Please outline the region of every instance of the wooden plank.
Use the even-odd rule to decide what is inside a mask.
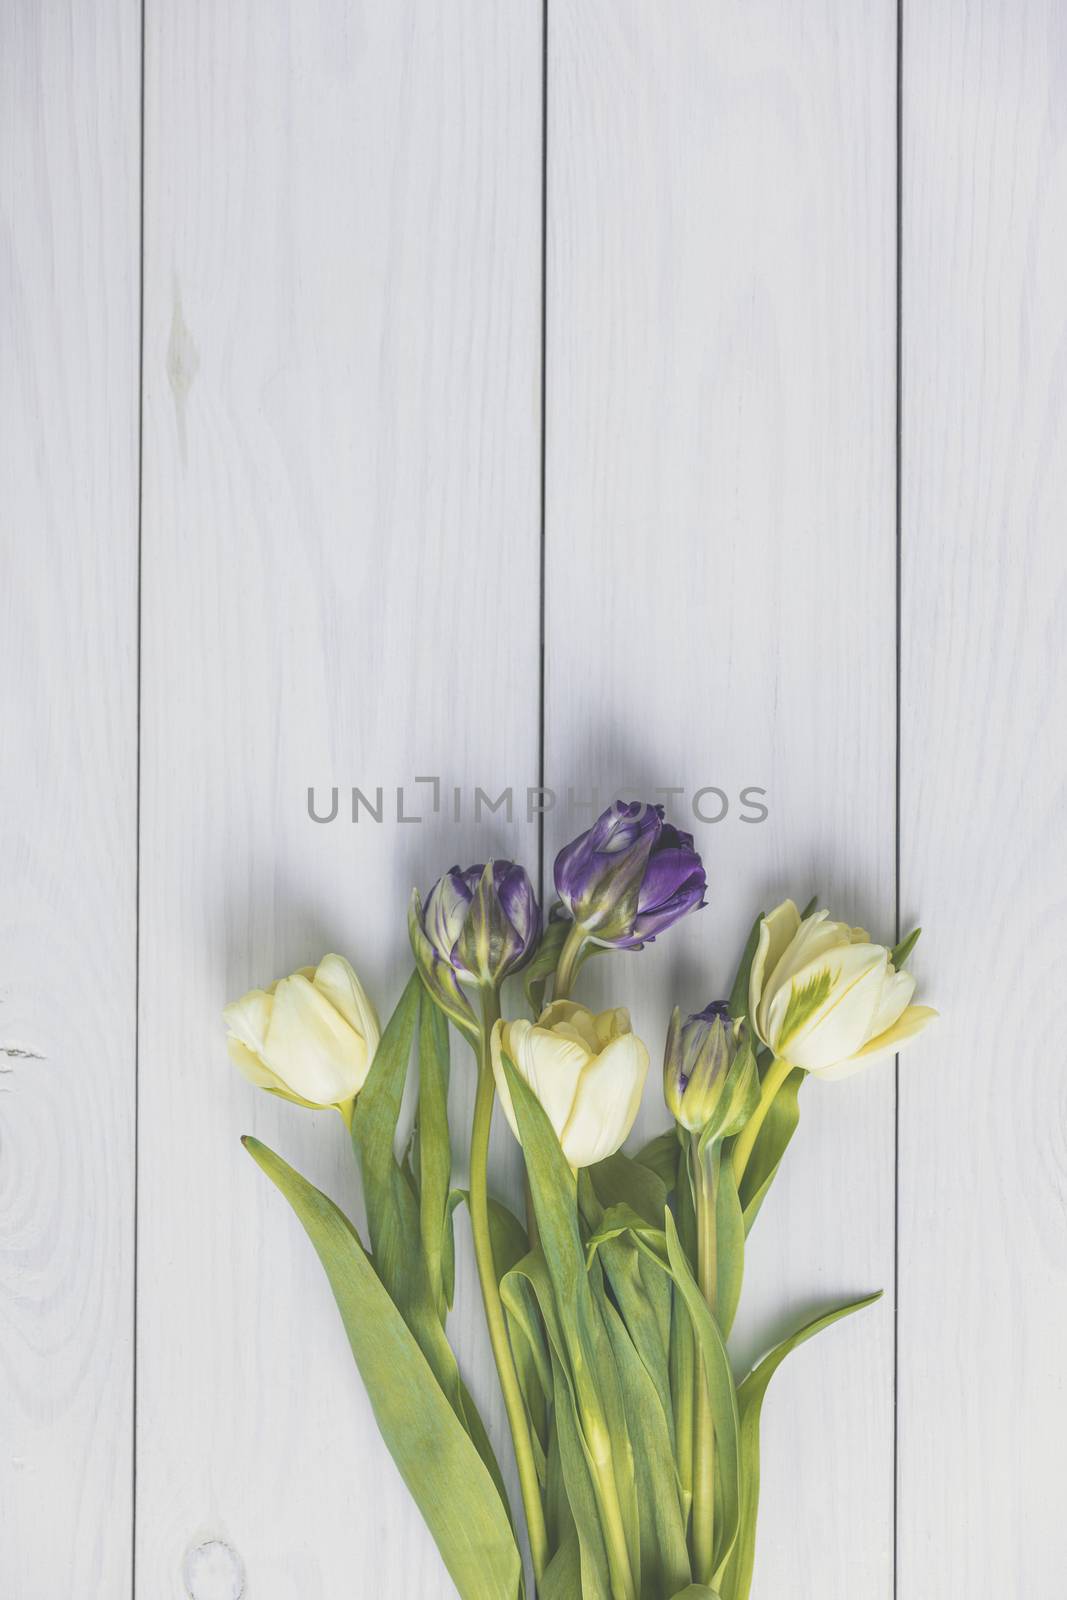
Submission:
[[[1061,1487],[1067,1477],[1067,1399],[1063,1379],[1063,1331],[1067,1323],[1067,1248],[1063,1224],[1063,988],[1057,959],[1067,932],[1067,759],[1063,734],[1067,687],[1062,625],[1067,581],[1067,387],[1067,17],[1054,0],[1025,0],[1015,7],[949,1],[906,9],[904,69],[904,431],[903,436],[902,911],[927,923],[924,963],[944,1015],[938,1031],[901,1064],[899,1593],[1059,1594],[1067,1561]]]
[[[136,897],[136,725],[139,185],[139,5],[34,4],[16,0],[0,9],[0,481],[3,491],[0,621],[3,769],[0,809],[0,1217],[0,1592],[7,1596],[117,1596],[128,1592],[131,1548]]]
[[[604,966],[598,992],[628,997],[657,1062],[671,1000],[694,1009],[727,989],[747,923],[758,905],[817,893],[839,913],[891,935],[894,917],[895,627],[895,7],[884,0],[810,0],[789,7],[623,0],[555,0],[550,9],[547,517],[547,776],[553,786],[683,787],[671,810],[689,818],[694,791],[713,784],[726,792],[731,810],[720,824],[694,824],[711,873],[710,908],[646,952]],[[755,1594],[888,1597],[892,1590],[893,1316],[890,1293],[879,1309],[806,1349],[776,1381],[766,1409],[764,1495]],[[894,1283],[893,1073],[890,1066],[850,1082],[806,1089],[798,1144],[753,1237],[742,1355],[817,1302]],[[749,784],[767,789],[768,820],[745,824],[738,797]],[[553,847],[583,822],[563,805],[549,820]],[[652,1073],[643,1126],[663,1126],[658,1070]]]
[[[386,1011],[409,969],[405,912],[410,887],[484,848],[515,854],[535,835],[523,816],[472,818],[472,791],[537,781],[540,158],[540,5],[473,0],[353,8],[342,0],[200,3],[148,8],[146,357],[138,1574],[141,1594],[181,1594],[181,1572],[200,1600],[232,1592],[242,1569],[257,1600],[304,1600],[358,1593],[449,1594],[451,1585],[377,1434],[323,1276],[303,1236],[236,1142],[251,1129],[341,1200],[356,1202],[341,1122],[275,1103],[238,1080],[226,1061],[218,1012],[227,998],[335,948],[349,954]],[[452,1329],[501,1448],[504,1435],[461,1221],[464,1264]],[[347,821],[350,786],[384,790],[385,821]],[[316,826],[306,811],[308,785],[322,798],[341,787],[339,820]],[[474,1073],[456,1046],[456,1113],[469,1121]],[[436,819],[415,778],[435,774],[444,788]],[[427,821],[396,823],[395,787]],[[451,821],[451,786],[463,787],[463,822]],[[501,1128],[500,1154],[515,1170],[510,1135]]]

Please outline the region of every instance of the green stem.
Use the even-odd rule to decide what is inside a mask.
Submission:
[[[755,1111],[735,1140],[732,1157],[734,1179],[739,1188],[760,1131],[777,1094],[793,1070],[793,1064],[781,1058],[775,1058],[762,1079],[760,1099]]]
[[[714,1570],[715,1451],[713,1414],[703,1361],[695,1362],[693,1501],[692,1531],[695,1581],[710,1587]],[[699,1134],[692,1134],[691,1150],[697,1239],[697,1273],[699,1285],[712,1314],[716,1315],[718,1266],[717,1233],[717,1174],[718,1152],[709,1148],[702,1156],[699,1149]]]
[[[593,1463],[593,1487],[600,1514],[601,1530],[605,1545],[613,1600],[636,1600],[637,1590],[635,1585],[609,1440],[600,1448],[595,1437],[590,1441],[591,1431],[586,1418],[587,1439]]]
[[[686,1497],[686,1516],[692,1503],[693,1479],[695,1378],[694,1373],[694,1348],[690,1324],[683,1327],[672,1327],[671,1384],[675,1424],[677,1467],[682,1490]],[[680,1308],[674,1315],[688,1319],[688,1312]]]
[[[573,924],[569,930],[563,945],[553,981],[553,1001],[569,998],[574,983],[576,979],[585,942],[585,934],[578,924]]]
[[[489,987],[483,990],[481,1034],[477,1044],[478,1078],[471,1141],[470,1166],[470,1212],[475,1254],[489,1334],[514,1447],[536,1584],[540,1586],[548,1556],[547,1532],[528,1419],[507,1330],[492,1249],[488,1199],[488,1150],[494,1098],[494,1081],[490,1050],[490,1035],[500,1014],[498,994]]]

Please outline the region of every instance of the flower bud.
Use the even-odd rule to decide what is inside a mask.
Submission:
[[[909,973],[898,971],[886,947],[872,943],[864,930],[830,920],[824,909],[802,920],[794,903],[788,899],[763,919],[749,978],[749,1019],[758,1036],[776,1057],[820,1076],[837,1077],[854,1072],[880,1056],[895,1053],[937,1015],[930,1007],[911,1005],[916,980]]]
[[[338,955],[326,955],[317,968],[305,968],[263,990],[253,990],[223,1010],[228,1030],[227,1046],[232,1061],[251,1082],[287,1099],[315,1109],[334,1107],[350,1122],[352,1106],[367,1076],[381,1034],[377,1014],[349,963]]]
[[[465,869],[451,868],[432,888],[423,906],[414,893],[408,927],[420,974],[432,994],[448,1013],[467,1026],[474,1015],[459,985],[466,983],[498,988],[505,977],[523,966],[535,949],[540,929],[540,912],[529,876],[522,867],[503,860]]]
[[[703,906],[707,877],[691,836],[664,822],[664,807],[617,801],[599,817],[592,827],[561,850],[555,862],[555,884],[562,903],[592,942],[620,948],[639,948],[691,910]]]
[[[540,1101],[559,1138],[563,1153],[572,1168],[588,1166],[607,1158],[620,1148],[632,1128],[640,1103],[650,1058],[644,1043],[631,1032],[629,1013],[622,1007],[595,1014],[582,1005],[562,1000],[551,1003],[535,1024],[523,1019],[495,1025],[492,1037],[492,1061],[497,1088],[507,1120],[518,1139],[518,1126],[502,1060],[503,1052]]]
[[[737,1050],[737,1030],[726,1002],[712,1002],[702,1012],[691,1015],[683,1024],[679,1008],[674,1009],[669,1027],[664,1060],[664,1094],[667,1105],[677,1122],[690,1132],[700,1132],[715,1113]]]

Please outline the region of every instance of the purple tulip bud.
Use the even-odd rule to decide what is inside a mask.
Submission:
[[[588,938],[597,944],[637,949],[689,912],[705,904],[706,875],[692,836],[665,823],[663,806],[617,801],[599,817],[592,827],[561,850],[555,862],[555,885],[561,900]]]
[[[675,1007],[669,1028],[664,1059],[664,1093],[667,1106],[680,1125],[688,1131],[722,1139],[738,1131],[751,1114],[760,1089],[752,1046],[725,1002],[714,1002],[682,1023],[680,1011]]]
[[[673,1011],[667,1038],[664,1061],[664,1091],[668,1108],[683,1126],[699,1130],[706,1122],[736,1052],[736,1035],[728,1004],[714,1002],[682,1023],[678,1008]]]
[[[503,860],[461,869],[455,865],[435,883],[417,917],[420,940],[412,939],[421,969],[429,963],[442,963],[461,982],[498,986],[505,976],[519,969],[531,955],[540,934],[540,912],[531,882],[524,868]]]

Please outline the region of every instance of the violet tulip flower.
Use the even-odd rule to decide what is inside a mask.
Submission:
[[[509,861],[492,861],[462,870],[455,865],[434,884],[424,905],[414,890],[409,913],[409,934],[421,977],[435,1000],[463,1027],[473,1024],[473,1012],[460,986],[466,984],[497,990],[505,977],[521,968],[533,953],[540,935],[541,915],[533,886],[524,868]]]
[[[597,945],[638,949],[686,914],[705,905],[706,875],[692,836],[665,822],[663,805],[616,801],[588,830],[561,850],[555,862],[555,885],[561,901],[586,939]]]

